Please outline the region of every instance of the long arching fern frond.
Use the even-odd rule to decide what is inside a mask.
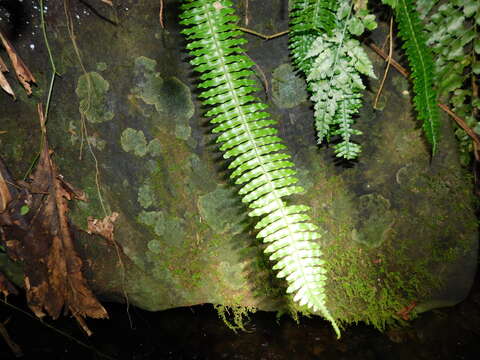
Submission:
[[[331,322],[338,336],[340,336],[339,328],[326,306],[325,282],[326,276],[321,258],[322,252],[319,242],[320,234],[306,213],[309,207],[300,205],[287,205],[283,198],[304,191],[296,182],[294,164],[289,160],[290,156],[282,151],[286,148],[271,125],[275,123],[264,110],[268,107],[251,94],[258,90],[251,79],[253,73],[250,69],[252,62],[241,47],[247,40],[242,39],[235,23],[237,19],[230,0],[187,0],[182,7],[181,23],[187,27],[183,32],[189,41],[187,48],[193,58],[191,62],[195,70],[201,73],[199,88],[204,89],[200,95],[204,105],[213,106],[206,114],[216,126],[212,132],[221,134],[216,141],[222,144],[220,148],[224,153],[224,158],[232,160],[228,168],[234,170],[230,177],[241,186],[240,194],[251,210],[249,216],[262,216],[256,227],[259,231],[258,236],[268,245],[265,250],[276,263],[274,269],[279,270],[277,277],[286,278],[289,285],[286,292],[295,294],[294,300],[320,313]]]
[[[383,2],[391,6],[395,12],[395,19],[398,25],[400,38],[404,41],[403,47],[407,56],[412,73],[414,96],[414,104],[419,118],[423,123],[423,129],[426,137],[432,146],[432,153],[436,152],[439,140],[439,111],[437,105],[437,93],[433,86],[434,82],[434,66],[433,57],[430,49],[427,45],[419,15],[415,8],[413,0],[383,0]]]
[[[365,88],[359,74],[375,77],[372,65],[366,54],[358,41],[352,38],[352,35],[360,35],[366,29],[372,29],[376,26],[373,15],[369,15],[365,9],[361,10],[357,14],[353,14],[352,3],[348,0],[335,1],[329,0],[294,0],[291,13],[290,32],[290,46],[294,63],[306,76],[309,89],[312,94],[311,99],[314,103],[314,112],[318,141],[320,143],[334,135],[338,135],[342,141],[333,146],[337,157],[343,157],[347,159],[355,159],[361,151],[360,145],[352,141],[352,136],[362,134],[359,130],[353,129],[354,117],[361,106],[361,93]]]

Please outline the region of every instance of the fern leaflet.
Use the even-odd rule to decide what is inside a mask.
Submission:
[[[360,78],[359,74],[375,77],[371,63],[359,42],[351,38],[351,35],[360,35],[365,28],[372,29],[376,26],[373,16],[362,10],[358,15],[352,16],[352,6],[348,0],[337,1],[323,0],[297,0],[292,7],[290,45],[294,62],[300,70],[305,73],[314,104],[315,114],[315,124],[319,144],[325,139],[329,140],[332,135],[338,135],[341,139],[340,143],[334,146],[336,156],[348,159],[353,159],[357,157],[361,150],[360,146],[352,141],[352,135],[360,135],[361,131],[351,128],[354,122],[353,118],[361,106],[361,92],[365,88]]]
[[[433,58],[430,50],[426,43],[423,31],[423,26],[420,20],[419,15],[415,8],[412,0],[398,0],[394,2],[382,0],[394,7],[396,22],[398,23],[399,33],[404,42],[403,47],[405,50],[412,72],[414,95],[414,104],[418,114],[418,118],[423,122],[423,128],[426,138],[432,146],[432,153],[436,152],[438,146],[439,136],[439,111],[436,104],[437,98],[437,93],[433,86],[434,72],[434,67]]]
[[[253,73],[250,69],[252,63],[240,46],[245,43],[235,25],[237,20],[230,0],[187,0],[182,7],[181,24],[189,27],[182,31],[189,41],[187,48],[194,59],[190,62],[195,70],[201,73],[199,87],[204,90],[199,96],[203,99],[203,104],[213,106],[205,115],[213,117],[211,122],[216,125],[212,132],[220,134],[217,141],[222,144],[220,148],[224,153],[224,158],[232,159],[229,166],[233,171],[231,177],[241,188],[242,201],[251,209],[249,216],[262,216],[256,227],[259,231],[258,236],[268,245],[264,251],[276,262],[274,269],[279,270],[277,277],[286,278],[289,285],[286,292],[295,294],[294,300],[320,313],[331,322],[338,336],[340,336],[339,328],[327,308],[325,289],[326,273],[321,259],[322,251],[318,241],[320,235],[317,228],[306,213],[308,206],[287,205],[283,197],[302,192],[302,188],[296,184],[294,165],[289,159],[289,155],[282,152],[286,147],[271,126],[275,123],[264,110],[268,107],[251,94],[257,91],[251,78]]]

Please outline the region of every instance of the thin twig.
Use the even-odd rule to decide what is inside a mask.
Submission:
[[[90,77],[83,63],[79,47],[78,46],[76,40],[73,23],[69,10],[69,0],[64,0],[64,11],[66,18],[68,32],[74,48],[77,58],[85,77],[86,75],[88,90],[88,108],[91,102],[91,92],[92,86]],[[81,115],[81,129],[82,137],[85,133],[86,142],[90,153],[94,161],[95,167],[95,179],[97,194],[101,206],[105,216],[108,216],[101,192],[100,183],[100,174],[99,163],[91,145],[91,142],[88,137],[86,122],[82,113]],[[126,312],[131,326],[133,329],[133,322],[130,313],[130,303],[125,285],[126,283],[126,272],[124,264],[120,254],[120,250],[117,243],[115,241],[114,244],[121,270],[122,285],[122,289],[126,304]]]
[[[472,139],[476,144],[480,146],[480,139],[478,135],[467,125],[465,121],[451,110],[447,105],[438,102],[438,106],[445,112],[452,117],[455,121]]]
[[[22,350],[19,345],[14,342],[10,336],[4,324],[0,322],[0,334],[3,338],[15,356],[16,357],[21,357],[24,355],[23,354]],[[9,322],[7,320],[5,323]]]
[[[245,0],[245,18],[244,22],[247,27],[249,24],[249,19],[248,15],[249,7],[249,0]]]
[[[392,58],[391,59],[391,65],[405,77],[409,78],[409,72],[402,66]],[[382,50],[372,42],[371,42],[367,44],[369,45],[368,46],[384,59],[387,60],[388,58],[388,54],[387,56],[383,50]]]
[[[281,31],[283,32],[276,33],[272,35],[266,35],[247,28],[242,27],[238,27],[239,30],[256,36],[260,37],[264,39],[269,40],[288,34],[289,30]]]
[[[57,333],[65,337],[83,347],[86,348],[100,356],[110,360],[117,360],[110,356],[99,351],[95,348],[81,341],[69,334],[61,330],[60,330],[36,317],[12,304],[11,304],[4,300],[0,298],[0,302],[14,310],[19,312],[33,320],[39,321],[43,325]]]
[[[49,43],[46,30],[44,14],[44,7],[43,0],[40,0],[40,4],[41,26],[42,32],[47,50],[52,70],[52,74],[46,103],[45,114],[45,123],[48,119],[49,109],[55,80],[57,73],[56,66],[53,57],[51,49]]]
[[[162,29],[165,29],[163,17],[164,5],[164,4],[163,0],[160,0],[160,4],[159,17],[159,21]]]
[[[453,118],[453,119],[467,134],[474,142],[477,148],[480,148],[480,139],[478,135],[471,129],[463,119],[454,112],[446,105],[441,103],[437,103],[437,106]],[[404,67],[399,64],[392,58],[390,58],[391,62],[391,65],[405,77],[408,78],[410,74]],[[369,43],[368,46],[373,50],[380,56],[388,61],[389,56],[387,55],[379,48],[373,43]],[[477,154],[474,155],[477,157]]]
[[[392,59],[393,47],[393,18],[392,16],[390,20],[389,39],[389,54],[387,60],[387,65],[379,88],[376,95],[373,106],[374,109],[377,109],[378,101],[379,99],[385,83],[388,73]]]

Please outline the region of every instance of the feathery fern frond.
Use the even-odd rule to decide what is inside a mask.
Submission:
[[[454,112],[466,121],[465,122],[480,135],[480,123],[477,118],[480,111],[480,98],[474,88],[479,85],[480,65],[480,2],[476,0],[456,0],[445,2],[438,6],[434,6],[439,0],[422,0],[417,3],[417,9],[424,24],[425,36],[427,40],[427,44],[434,54],[436,79],[435,86],[442,101],[450,100],[450,105]],[[460,148],[462,163],[468,164],[473,148],[471,138],[458,126],[455,133],[460,142]]]
[[[365,28],[372,29],[376,26],[373,16],[362,10],[357,16],[352,14],[352,6],[349,0],[334,1],[326,0],[296,0],[293,4],[291,15],[290,47],[294,62],[297,66],[306,76],[315,110],[315,124],[319,144],[325,139],[329,140],[332,135],[337,135],[342,139],[334,148],[337,157],[343,157],[347,159],[353,159],[357,157],[361,150],[360,146],[352,141],[352,136],[362,134],[359,130],[353,129],[354,118],[361,106],[361,92],[365,89],[359,74],[375,77],[371,63],[359,42],[351,38],[352,35],[360,35]]]
[[[274,122],[264,110],[267,106],[252,94],[257,90],[250,78],[254,73],[250,70],[252,63],[241,47],[245,42],[235,24],[238,19],[234,14],[231,0],[189,0],[182,5],[181,24],[189,27],[182,31],[189,41],[187,47],[193,58],[191,62],[195,70],[201,73],[199,87],[205,89],[200,95],[204,104],[213,106],[205,115],[213,117],[214,133],[220,133],[218,139],[225,158],[232,159],[229,168],[234,170],[231,176],[241,187],[242,200],[251,209],[249,216],[262,216],[256,227],[259,231],[258,235],[268,245],[265,250],[276,263],[274,269],[279,270],[278,277],[285,278],[289,284],[287,292],[295,294],[294,300],[320,313],[331,322],[338,336],[340,336],[339,328],[326,307],[325,281],[326,275],[321,258],[322,251],[318,241],[320,235],[316,226],[312,224],[309,216],[305,213],[309,208],[305,206],[285,204],[284,197],[304,191],[296,182],[294,164],[289,160],[290,156],[282,152],[286,147],[271,126]]]
[[[396,23],[398,23],[399,33],[404,42],[403,47],[406,53],[412,73],[414,96],[414,104],[419,118],[423,123],[423,129],[426,137],[432,146],[432,153],[436,152],[438,146],[439,136],[439,111],[436,103],[437,99],[437,93],[433,86],[434,72],[434,68],[433,57],[431,51],[427,45],[419,15],[415,8],[412,0],[397,0],[392,4],[391,0],[382,0],[394,7]]]

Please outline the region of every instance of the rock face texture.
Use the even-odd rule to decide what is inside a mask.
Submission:
[[[283,310],[294,305],[283,295],[285,284],[274,276],[253,230],[253,223],[228,180],[227,162],[221,159],[194,87],[196,80],[189,65],[178,23],[179,1],[165,1],[165,30],[159,24],[158,1],[118,1],[114,9],[96,2],[94,9],[76,1],[65,11],[62,2],[50,2],[47,13],[47,32],[59,76],[55,82],[47,127],[55,162],[64,178],[87,194],[88,202],[72,202],[70,220],[76,229],[75,238],[91,287],[101,299],[129,302],[144,309],[155,310],[204,303],[254,307],[266,310]],[[380,81],[370,81],[357,127],[365,134],[356,139],[364,148],[358,162],[338,163],[329,147],[316,145],[311,106],[304,82],[291,68],[286,37],[266,41],[246,34],[248,54],[258,66],[259,96],[265,99],[296,164],[305,194],[292,200],[311,205],[314,222],[326,231],[322,240],[329,277],[328,300],[332,315],[344,321],[365,321],[381,328],[413,303],[419,311],[454,304],[466,297],[475,272],[477,248],[477,226],[472,204],[471,185],[460,167],[449,119],[443,118],[441,150],[432,158],[416,121],[406,80],[392,70],[381,95],[380,110],[371,108]],[[33,162],[41,138],[35,106],[47,98],[51,69],[39,22],[39,10],[24,2],[23,17],[31,20],[10,36],[13,44],[39,82],[30,98],[16,85],[17,102],[0,93],[0,153],[16,179],[21,179]],[[269,34],[287,29],[288,2],[274,0],[249,3],[248,27]],[[116,245],[85,232],[88,216],[100,219],[114,212],[120,213],[115,225]],[[0,253],[0,270],[13,276],[22,270]],[[371,52],[378,76],[383,72],[383,61]],[[236,2],[244,26],[245,10],[243,1]],[[383,42],[382,26],[371,37]]]

